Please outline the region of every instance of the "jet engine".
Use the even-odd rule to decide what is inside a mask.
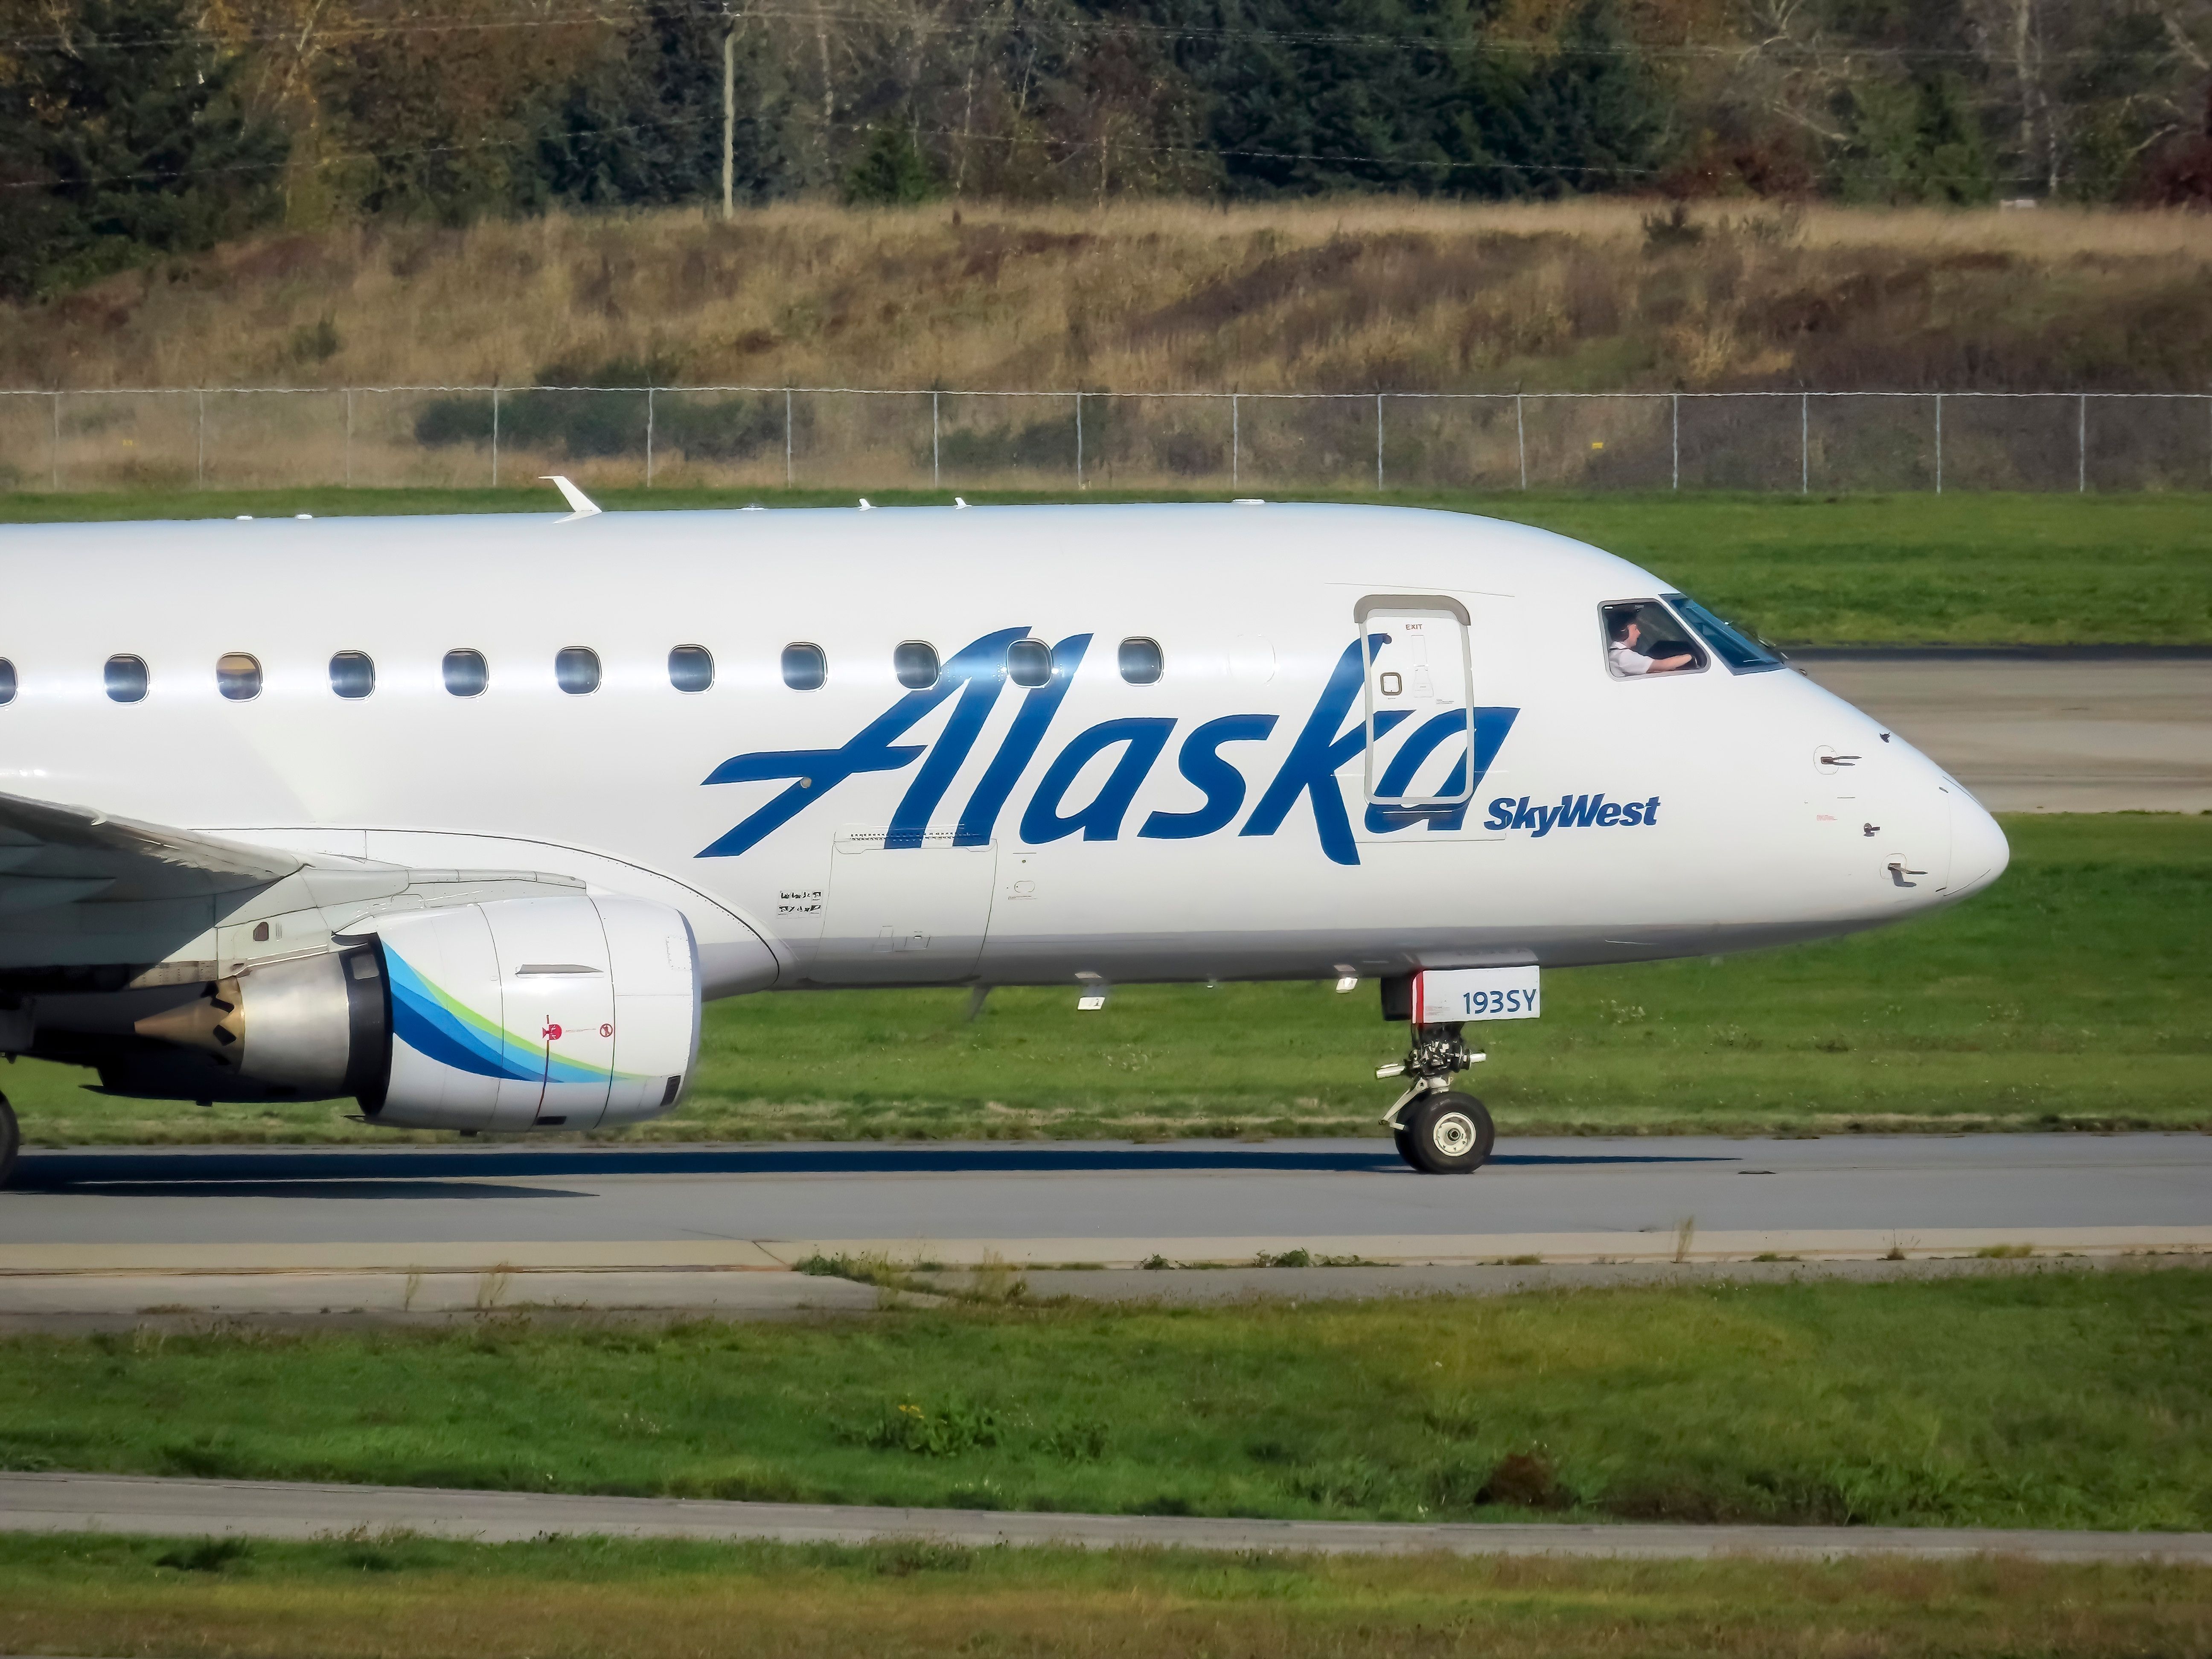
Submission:
[[[117,1092],[230,1099],[357,1097],[368,1121],[398,1127],[469,1129],[587,1128],[654,1117],[678,1102],[696,1060],[701,997],[697,950],[686,919],[672,908],[638,899],[580,895],[493,901],[373,916],[337,939],[331,952],[258,964],[206,985],[198,998],[135,1020],[133,1031],[161,1045],[101,1066],[103,1085]]]

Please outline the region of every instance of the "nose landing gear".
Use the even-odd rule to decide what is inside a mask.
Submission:
[[[1496,1127],[1480,1099],[1451,1088],[1453,1074],[1485,1057],[1465,1048],[1461,1024],[1417,1024],[1413,1025],[1413,1042],[1406,1060],[1378,1068],[1377,1078],[1408,1076],[1412,1082],[1382,1121],[1391,1128],[1399,1155],[1415,1170],[1435,1174],[1472,1172],[1488,1160],[1494,1146]]]

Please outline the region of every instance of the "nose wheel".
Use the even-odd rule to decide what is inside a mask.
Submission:
[[[1480,1167],[1491,1156],[1495,1142],[1495,1124],[1480,1099],[1451,1087],[1452,1075],[1483,1057],[1465,1048],[1460,1025],[1416,1025],[1411,1050],[1405,1061],[1378,1069],[1377,1077],[1411,1076],[1411,1085],[1384,1117],[1400,1156],[1414,1170],[1432,1174],[1467,1173]]]
[[[1401,1157],[1412,1167],[1426,1174],[1469,1173],[1487,1161],[1494,1146],[1496,1127],[1480,1100],[1454,1090],[1430,1092],[1407,1107],[1393,1137]]]

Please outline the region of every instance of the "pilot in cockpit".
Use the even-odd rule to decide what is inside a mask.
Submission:
[[[1625,677],[1677,671],[1692,666],[1697,659],[1688,652],[1654,657],[1637,649],[1642,633],[1642,625],[1636,609],[1625,606],[1612,611],[1608,617],[1610,641],[1607,656],[1613,674]]]

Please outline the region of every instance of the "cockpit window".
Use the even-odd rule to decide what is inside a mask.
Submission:
[[[1609,603],[1601,607],[1603,641],[1608,670],[1615,678],[1626,679],[1672,673],[1700,672],[1708,665],[1705,652],[1667,608],[1653,599]]]
[[[1753,636],[1741,630],[1697,602],[1677,592],[1662,596],[1694,631],[1734,672],[1743,673],[1771,671],[1785,666],[1783,658]]]

